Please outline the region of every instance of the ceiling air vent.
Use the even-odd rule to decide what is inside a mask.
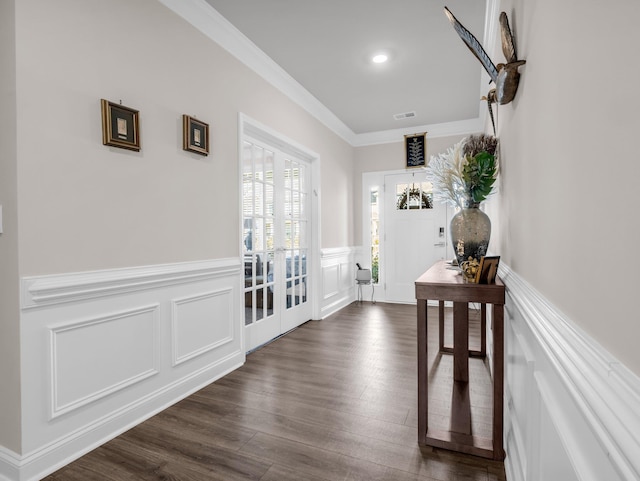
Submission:
[[[394,119],[396,120],[400,120],[408,118],[411,118],[416,116],[416,112],[415,111],[411,111],[409,112],[401,113],[393,115]]]

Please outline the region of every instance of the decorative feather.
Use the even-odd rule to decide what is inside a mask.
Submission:
[[[478,40],[457,20],[447,7],[443,7],[450,22],[460,37],[479,60],[491,78],[494,82],[497,80],[498,70],[489,57]]]
[[[501,37],[502,47],[503,53],[506,59],[507,63],[509,63],[517,61],[516,49],[515,44],[515,40],[513,36],[511,31],[506,13],[502,12],[499,17],[499,21],[501,26]]]
[[[496,135],[496,131],[494,115],[492,107],[492,101],[487,98],[487,104],[488,110],[490,117],[494,135]]]

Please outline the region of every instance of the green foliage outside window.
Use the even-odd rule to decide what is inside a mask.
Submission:
[[[373,282],[377,284],[378,283],[379,263],[379,255],[375,254],[372,259],[372,270],[371,268]]]

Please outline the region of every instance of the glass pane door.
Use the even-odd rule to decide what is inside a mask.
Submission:
[[[245,144],[243,183],[243,232],[244,254],[245,294],[245,304],[246,310],[245,324],[250,324],[265,317],[272,313],[273,307],[272,296],[269,290],[268,276],[273,264],[274,246],[273,232],[274,202],[273,169],[274,153],[260,147],[249,144]]]
[[[287,312],[284,319],[284,328],[289,329],[299,325],[300,317],[304,317],[303,312],[308,310],[307,318],[301,319],[303,323],[310,318],[310,306],[307,295],[308,289],[308,282],[307,261],[309,253],[308,238],[307,234],[309,226],[307,214],[308,196],[307,188],[308,182],[308,168],[305,163],[288,158],[284,158],[284,243],[285,265],[285,301],[284,306]]]
[[[308,256],[307,233],[309,226],[307,215],[307,190],[309,170],[306,164],[256,142],[244,141],[243,146],[243,172],[242,177],[243,207],[244,304],[245,323],[247,335],[247,350],[252,349],[295,327],[310,318],[310,304],[308,300],[308,283],[307,260]]]

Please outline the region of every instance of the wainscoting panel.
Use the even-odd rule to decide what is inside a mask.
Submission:
[[[358,249],[353,248],[335,248],[333,249],[323,249],[321,254],[322,286],[321,318],[325,318],[341,309],[355,300],[355,257]]]
[[[323,300],[329,299],[333,297],[338,295],[340,291],[340,264],[333,264],[331,265],[323,266]]]
[[[0,473],[19,473],[9,478],[17,481],[37,479],[53,471],[243,364],[245,360],[242,323],[242,266],[239,258],[26,278],[22,279],[21,316],[23,455],[0,452]]]
[[[640,380],[572,322],[567,319],[507,266],[502,266],[500,274],[507,288],[505,324],[505,377],[505,437],[507,456],[505,463],[508,481],[544,481],[548,480],[577,481],[640,481],[640,409]]]
[[[93,319],[74,321],[50,328],[51,350],[50,364],[52,368],[51,395],[53,401],[51,419],[90,403],[158,373],[157,352],[157,314],[158,304],[149,306],[118,313]]]
[[[174,366],[233,341],[233,292],[230,288],[171,301],[172,302],[173,363]],[[216,322],[217,318],[221,322]]]

